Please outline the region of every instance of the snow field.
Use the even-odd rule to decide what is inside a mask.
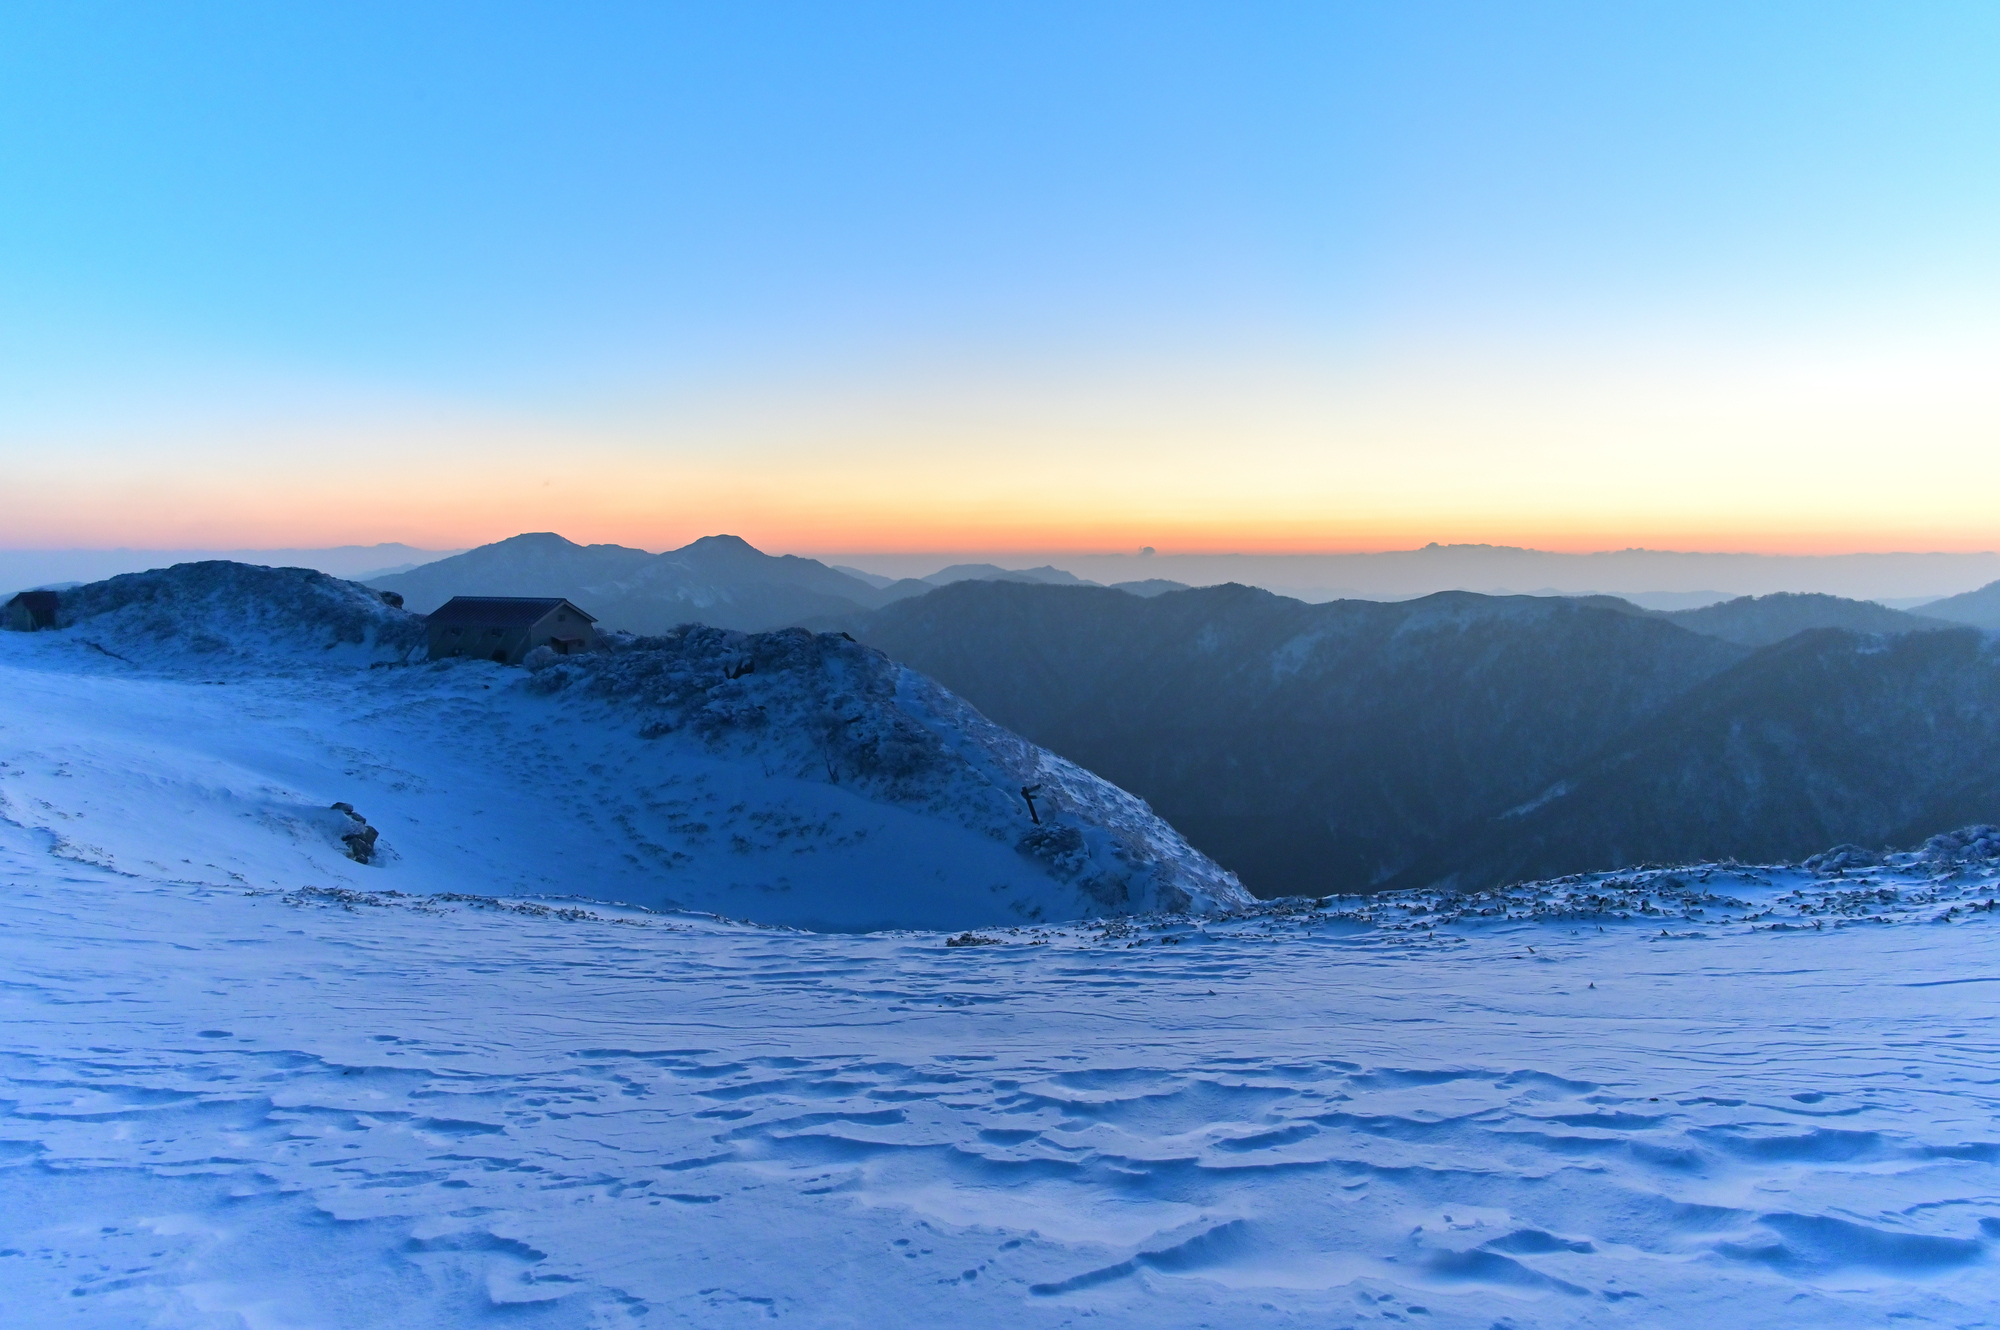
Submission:
[[[0,1122],[0,1279],[29,1324],[90,1326],[725,1325],[1344,1325],[1527,1326],[1991,1324],[1999,1286],[1991,920],[1662,938],[1652,922],[1466,924],[1436,941],[1306,911],[1203,924],[1165,919],[999,932],[997,945],[948,947],[942,934],[816,935],[582,904],[271,892],[138,882],[49,853],[33,833],[0,824],[5,928],[0,930],[0,1055],[8,1100]]]

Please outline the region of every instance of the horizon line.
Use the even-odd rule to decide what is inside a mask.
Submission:
[[[1797,559],[1978,557],[1996,555],[1996,549],[1854,549],[1830,551],[1777,551],[1734,548],[1678,549],[1639,545],[1587,550],[1571,550],[1481,542],[1430,542],[1419,546],[1387,548],[1321,548],[1289,549],[1110,547],[1055,547],[1045,546],[819,550],[800,555],[822,561],[888,557],[902,559],[934,557],[964,561],[971,558],[1130,558],[1136,560],[1198,558],[1224,559],[1365,558],[1418,555],[1430,552],[1475,551],[1582,559],[1622,555],[1644,555],[1701,558]],[[240,553],[399,550],[449,557],[527,535],[556,535],[574,545],[620,544],[616,541],[579,541],[555,532],[522,532],[473,545],[418,546],[406,540],[354,541],[322,545],[183,544],[179,545],[0,545],[0,554],[109,554]],[[654,555],[671,552],[700,540],[733,533],[715,532],[674,547],[624,546]],[[738,537],[761,552],[770,553],[774,547]]]

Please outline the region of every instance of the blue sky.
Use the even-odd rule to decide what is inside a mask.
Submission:
[[[467,542],[534,515],[536,479],[507,459],[557,449],[595,479],[588,535],[654,544],[733,521],[793,546],[847,539],[796,517],[807,500],[770,490],[774,463],[795,465],[807,490],[835,471],[882,495],[853,537],[986,485],[999,456],[1069,460],[1091,502],[1037,513],[1031,494],[924,529],[1090,546],[1154,529],[1198,543],[1267,543],[1254,483],[1203,527],[1204,449],[1228,449],[1268,485],[1280,544],[1330,548],[1403,534],[1357,523],[1335,498],[1400,452],[1436,482],[1476,444],[1425,395],[1508,378],[1541,387],[1484,409],[1567,422],[1605,374],[1604,346],[1629,348],[1612,377],[1746,340],[1779,359],[1978,361],[1987,349],[2000,223],[2000,8],[1988,5],[1679,5],[367,5],[14,5],[0,53],[0,357],[0,460],[31,468],[64,503],[21,543],[143,543],[147,520],[127,502],[90,505],[89,483],[106,468],[211,478],[176,496],[180,535],[254,539],[250,510],[292,509],[310,457],[380,445],[424,475],[447,475],[489,445],[503,475],[465,507],[465,529],[401,509],[324,538]],[[1590,427],[1623,465],[1561,512],[1514,511],[1520,543],[1567,530],[1672,446],[1613,415]],[[1511,519],[1460,495],[1434,507],[1372,479],[1413,538],[1490,537]],[[1994,420],[1975,382],[1944,430],[1965,465]],[[1689,512],[1612,515],[1641,534],[1729,540],[1695,522]],[[1475,450],[1517,478],[1561,461],[1510,450],[1504,435]],[[1683,365],[1678,396],[1717,394],[1710,430],[1739,397]],[[1094,519],[1136,467],[1150,489],[1130,512]],[[1840,476],[1857,511],[1872,483],[1857,441]],[[1826,540],[1781,522],[1736,544]],[[1960,545],[2000,536],[1970,513],[1944,536]],[[1303,486],[1325,497],[1323,520],[1282,500]]]

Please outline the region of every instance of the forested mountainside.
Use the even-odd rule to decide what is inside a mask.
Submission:
[[[1810,634],[1757,650],[1609,598],[1491,597],[1452,592],[1394,604],[1347,600],[1314,606],[1237,586],[1137,599],[1088,588],[971,583],[891,606],[857,623],[863,638],[943,682],[1003,723],[1137,793],[1261,895],[1316,894],[1443,879],[1479,886],[1517,875],[1711,857],[1769,858],[2000,817],[1977,773],[1995,658],[1976,633]],[[1755,640],[1804,615],[1877,617],[1817,598],[1762,597],[1698,622]],[[1934,761],[1940,736],[1957,733],[1973,745],[1948,761]],[[1876,769],[1864,773],[1842,734],[1864,734]],[[1901,780],[1901,796],[1872,803],[1870,793]],[[1551,794],[1575,788],[1602,802]]]
[[[1695,609],[1660,612],[1660,617],[1697,632],[1754,647],[1772,645],[1806,630],[1833,628],[1869,633],[1900,633],[1952,627],[1949,621],[1892,609],[1870,601],[1853,600],[1825,594],[1779,593],[1757,597],[1745,596]]]
[[[1524,805],[1494,817],[1467,838],[1445,842],[1399,877],[1402,884],[1487,883],[1631,865],[1709,860],[1789,861],[1843,840],[1873,847],[1916,844],[1938,828],[1993,820],[2000,809],[2000,650],[1976,630],[1961,628],[1884,637],[1828,629],[1812,631],[1762,651],[1690,690]]]
[[[2000,580],[1971,591],[1928,603],[1920,607],[1920,614],[1990,630],[2000,630]]]
[[[1631,610],[1569,599],[1445,594],[1395,604],[1355,601],[1310,605],[1236,585],[1140,598],[1108,590],[967,582],[879,611],[860,628],[863,639],[945,683],[993,718],[1147,798],[1162,815],[1264,896],[1367,889],[1402,873],[1471,821],[1523,802],[1695,685],[1741,661],[1749,650]]]

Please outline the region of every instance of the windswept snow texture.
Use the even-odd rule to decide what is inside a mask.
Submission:
[[[1811,872],[1710,869],[1578,879],[1455,903],[1415,895],[1270,906],[1224,921],[1166,917],[978,934],[813,935],[576,903],[207,886],[106,870],[0,821],[0,1286],[16,1324],[90,1327],[863,1326],[1292,1326],[1581,1327],[1993,1325],[2000,1302],[2000,1133],[1995,1130],[1995,865],[1935,861]]]
[[[971,927],[1172,909],[1215,910],[1249,902],[1243,888],[1130,795],[995,726],[933,683],[846,639],[794,630],[755,636],[696,627],[528,672],[470,660],[396,667],[418,649],[408,617],[365,589],[308,572],[210,564],[116,579],[64,598],[65,631],[4,635],[0,655],[5,752],[34,756],[0,778],[2,810],[64,855],[128,873],[211,883],[512,894],[558,892],[812,928]],[[333,803],[350,804],[377,835],[370,864],[354,863],[343,839],[357,828]]]

